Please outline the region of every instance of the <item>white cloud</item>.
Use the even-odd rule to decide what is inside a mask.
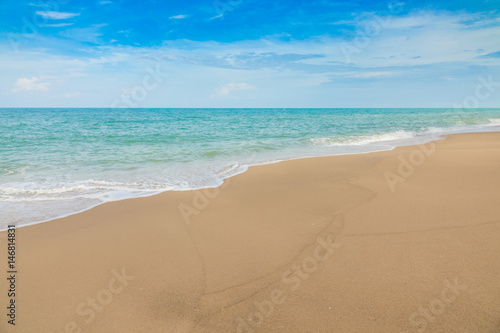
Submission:
[[[251,90],[256,89],[256,87],[243,82],[241,83],[230,83],[220,87],[216,95],[217,96],[225,97],[229,95],[231,92],[241,90]]]
[[[13,92],[28,91],[48,91],[50,83],[42,80],[42,78],[33,77],[31,78],[22,78],[18,79],[14,85]]]
[[[42,25],[45,27],[63,27],[73,25],[73,23],[58,23],[56,24],[48,24]]]
[[[61,32],[61,35],[68,38],[83,41],[89,42],[97,44],[101,42],[100,38],[103,34],[98,30],[107,24],[95,24],[91,26],[86,28],[74,28]]]
[[[37,14],[47,19],[60,20],[71,18],[80,15],[79,13],[60,12],[54,11],[36,11],[36,15]]]
[[[419,65],[452,62],[485,63],[483,59],[478,59],[477,54],[464,50],[464,48],[471,49],[498,50],[498,35],[500,31],[500,27],[495,19],[483,18],[479,15],[465,14],[453,14],[445,12],[420,11],[403,16],[380,19],[369,18],[357,21],[358,31],[357,35],[345,40],[343,46],[344,54],[331,54],[334,58],[329,60],[344,62],[348,59],[354,64],[366,67]],[[370,35],[366,27],[378,26],[377,33]],[[333,39],[331,44],[336,44]],[[346,52],[349,57],[345,56]]]
[[[187,17],[187,15],[177,15],[169,17],[169,19],[183,19]]]
[[[223,16],[223,14],[221,13],[217,15],[210,18],[209,20],[213,20],[217,18],[222,18]]]

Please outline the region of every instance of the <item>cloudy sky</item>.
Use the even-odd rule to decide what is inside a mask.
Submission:
[[[263,0],[149,0],[110,0],[74,1],[68,0],[8,0],[0,2],[0,107],[451,107],[474,95],[482,82],[490,82],[488,98],[481,98],[479,107],[500,107],[500,0],[393,1]]]

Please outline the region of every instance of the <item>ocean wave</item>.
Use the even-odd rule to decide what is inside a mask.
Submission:
[[[245,166],[243,166],[238,163],[234,163],[234,164],[228,166],[222,169],[216,173],[218,175],[216,176],[223,177],[232,175],[239,172],[236,172],[242,169],[245,169]]]
[[[171,189],[171,186],[164,184],[129,182],[131,183],[89,179],[84,181],[79,181],[71,183],[61,183],[50,185],[40,186],[36,186],[24,184],[19,187],[8,187],[0,188],[0,201],[17,202],[36,201],[69,200],[79,198],[95,198],[97,199],[104,198],[110,195],[110,192],[127,192],[131,194],[135,193],[158,192]]]
[[[313,144],[331,146],[341,146],[360,145],[364,145],[374,143],[385,142],[406,139],[410,139],[415,137],[419,134],[415,133],[402,130],[388,133],[369,136],[357,136],[343,137],[323,138],[319,138],[309,139]]]

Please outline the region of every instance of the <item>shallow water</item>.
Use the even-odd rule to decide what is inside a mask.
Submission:
[[[149,195],[169,190],[185,190],[219,185],[223,179],[245,171],[248,166],[310,156],[320,156],[367,152],[391,149],[397,146],[429,141],[441,134],[493,130],[500,126],[500,109],[463,110],[455,109],[0,109],[0,210],[2,214],[0,230],[13,223],[20,225],[42,221],[84,210],[104,202],[138,196]]]

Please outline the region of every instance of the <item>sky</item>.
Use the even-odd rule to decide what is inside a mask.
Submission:
[[[255,0],[145,0],[141,1],[123,0],[4,0],[0,4],[0,107],[96,107],[235,108],[270,107],[274,108],[439,107],[477,108],[500,107],[500,0],[399,1]]]

